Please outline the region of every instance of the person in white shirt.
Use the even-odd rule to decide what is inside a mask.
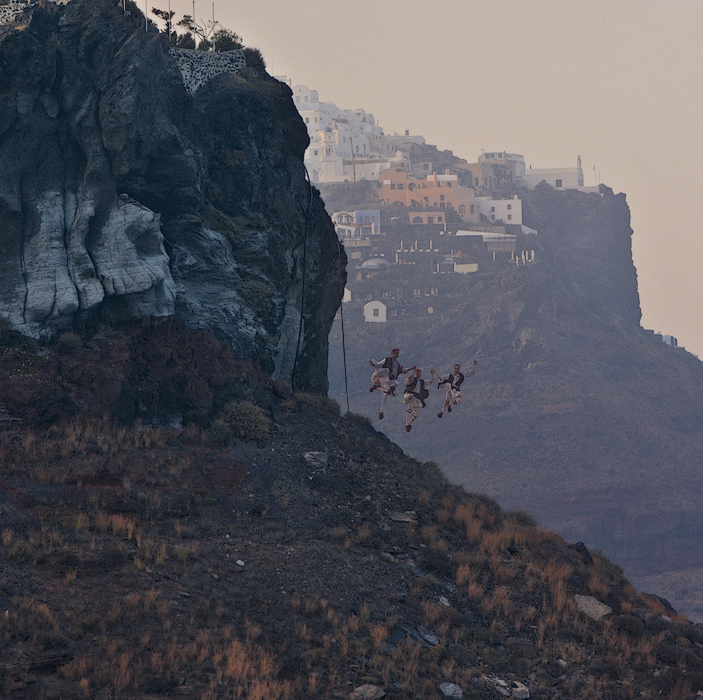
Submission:
[[[477,359],[474,359],[472,370],[465,375],[460,372],[460,364],[455,364],[453,368],[453,372],[440,376],[434,369],[430,369],[432,374],[436,374],[438,382],[438,388],[444,388],[445,392],[445,397],[441,411],[437,414],[440,419],[443,415],[445,408],[448,412],[452,412],[452,405],[460,405],[462,400],[461,395],[461,386],[466,378],[474,375],[476,371]]]
[[[382,394],[381,404],[379,414],[379,419],[384,419],[384,409],[386,400],[389,395],[397,396],[398,378],[401,374],[405,374],[415,368],[404,369],[398,362],[399,353],[399,349],[394,348],[388,357],[381,361],[369,360],[369,363],[374,367],[374,371],[371,377],[372,385],[369,391],[381,390]]]
[[[432,385],[434,378],[432,375],[430,382],[426,383],[421,377],[421,369],[415,368],[412,374],[405,379],[406,384],[403,401],[406,406],[406,432],[411,432],[412,424],[417,418],[421,407],[425,407],[424,399],[429,396],[428,387]]]

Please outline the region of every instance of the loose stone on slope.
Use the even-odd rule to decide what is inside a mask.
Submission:
[[[529,700],[530,696],[530,692],[526,686],[520,682],[514,681],[513,683],[512,698],[515,700]]]
[[[317,451],[312,451],[304,453],[304,458],[308,466],[323,470],[327,468],[329,461],[326,453]]]
[[[438,688],[442,694],[446,698],[463,698],[463,689],[459,686],[455,684],[447,682],[443,682],[438,685]]]
[[[613,612],[611,607],[599,601],[595,598],[591,596],[575,595],[574,600],[579,611],[597,621],[599,621],[607,615]]]
[[[357,687],[350,695],[350,700],[379,700],[386,695],[385,691],[380,687],[370,684],[366,684]]]
[[[417,524],[418,520],[417,512],[413,511],[406,511],[402,513],[394,511],[389,511],[388,516],[392,521],[397,522],[402,522],[406,523]]]
[[[419,634],[426,642],[432,646],[437,646],[439,643],[439,638],[429,630],[421,626],[417,626],[416,629]]]

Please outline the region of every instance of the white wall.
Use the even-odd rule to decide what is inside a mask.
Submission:
[[[511,199],[503,199],[497,200],[490,197],[477,197],[480,213],[486,217],[490,222],[501,222],[505,224],[511,224],[522,225],[522,201],[516,196]]]
[[[385,323],[387,320],[387,309],[386,305],[379,301],[370,301],[364,307],[364,316],[365,322],[378,323]]]
[[[579,172],[576,168],[567,169],[528,169],[521,181],[522,184],[532,189],[543,181],[556,189],[578,189],[583,185],[579,181]]]

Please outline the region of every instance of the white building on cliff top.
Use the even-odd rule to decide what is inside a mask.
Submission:
[[[567,168],[527,169],[518,184],[525,186],[532,189],[543,182],[558,190],[574,189],[587,192],[599,192],[599,186],[585,186],[584,181],[584,175],[581,163],[581,158],[579,155],[577,159],[577,164],[575,168]]]
[[[334,104],[320,101],[318,92],[303,85],[296,85],[292,87],[294,103],[305,123],[310,137],[310,145],[305,154],[305,163],[313,182],[339,182],[363,180],[377,180],[380,172],[393,164],[408,167],[410,158],[407,147],[413,144],[425,144],[424,138],[420,136],[410,136],[386,135],[382,127],[376,123],[374,116],[362,109],[342,110]]]

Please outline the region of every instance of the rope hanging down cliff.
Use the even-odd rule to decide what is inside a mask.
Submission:
[[[305,302],[305,286],[308,228],[311,216],[313,201],[313,193],[312,186],[307,167],[303,165],[310,195],[304,230],[303,253],[303,259],[301,302],[299,329],[295,355],[291,377],[291,390],[295,391],[294,382],[294,376],[296,370],[303,327],[303,323]],[[345,337],[343,313],[343,303],[340,307],[342,338],[342,349],[344,370],[345,392],[347,407],[347,411],[350,413],[345,342]],[[341,259],[342,246],[338,238],[337,243]]]
[[[301,304],[299,328],[298,336],[291,378],[291,390],[295,392],[294,377],[297,365],[298,357],[303,328],[303,322],[305,303],[306,257],[307,259],[307,240],[308,230],[313,204],[313,194],[312,187],[307,167],[303,164],[305,172],[305,178],[308,185],[309,193],[309,202],[308,209],[305,221],[303,245],[302,270],[301,299]]]

